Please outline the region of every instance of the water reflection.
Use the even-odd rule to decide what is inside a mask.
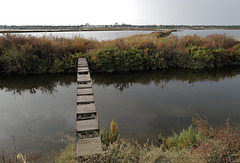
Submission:
[[[0,81],[0,150],[14,151],[12,136],[16,137],[15,138],[17,152],[29,152],[34,149],[39,153],[42,159],[46,159],[53,150],[58,150],[62,148],[64,144],[52,142],[55,140],[59,140],[61,138],[56,133],[61,132],[74,136],[75,130],[75,121],[76,99],[76,75],[32,75],[30,76],[1,76]]]
[[[240,74],[240,68],[236,67],[235,68],[231,67],[226,67],[222,69],[201,70],[197,70],[175,69],[170,69],[155,71],[145,72],[117,73],[100,73],[92,74],[93,81],[95,85],[106,87],[111,86],[109,85],[115,86],[113,87],[121,92],[135,84],[148,85],[153,84],[158,87],[164,88],[169,81],[175,81],[188,82],[189,84],[193,84],[197,82],[208,81],[213,81],[217,82],[217,81],[226,79],[227,78],[232,78]]]
[[[209,122],[215,125],[223,125],[226,119],[230,116],[233,123],[240,123],[240,104],[239,100],[240,92],[240,68],[225,68],[220,70],[198,71],[191,71],[175,69],[152,72],[132,73],[98,74],[93,74],[95,98],[98,111],[100,126],[110,125],[109,124],[113,118],[118,123],[121,131],[121,137],[131,138],[135,138],[141,143],[145,142],[147,138],[153,138],[160,133],[165,136],[170,135],[172,130],[177,131],[190,125],[192,117],[197,113],[205,116],[209,118]]]
[[[140,143],[145,142],[147,138],[153,138],[161,132],[164,136],[171,134],[172,130],[177,131],[191,124],[191,118],[197,113],[208,117],[210,122],[218,125],[224,123],[226,118],[231,117],[231,121],[235,123],[240,123],[240,104],[239,100],[240,92],[240,68],[230,68],[200,71],[173,69],[152,72],[110,73],[102,73],[92,74],[95,99],[101,128],[110,123],[113,118],[119,125],[121,138],[132,138],[137,139]],[[18,152],[30,150],[32,142],[32,134],[34,135],[35,147],[40,151],[44,151],[48,152],[59,148],[59,144],[51,142],[57,139],[57,132],[61,131],[74,137],[75,129],[76,95],[76,75],[48,75],[14,76],[10,76],[0,77],[0,147],[13,149],[12,140],[12,135],[14,135]]]
[[[75,75],[56,75],[42,74],[40,75],[30,75],[26,76],[24,75],[20,76],[18,75],[4,76],[0,76],[0,89],[7,91],[5,92],[10,92],[13,94],[17,94],[21,95],[25,93],[36,94],[38,90],[39,91],[44,94],[52,94],[57,91],[55,87],[60,86],[66,87],[70,85],[77,80]]]

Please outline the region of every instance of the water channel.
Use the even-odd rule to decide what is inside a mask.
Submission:
[[[154,140],[160,132],[164,137],[169,135],[174,131],[178,131],[191,125],[191,118],[197,113],[208,118],[210,123],[214,125],[224,125],[226,119],[230,117],[233,124],[240,125],[240,68],[227,68],[216,70],[192,71],[181,69],[171,69],[158,71],[146,72],[112,73],[102,73],[92,74],[94,94],[99,118],[100,127],[108,126],[113,118],[120,127],[120,138],[133,138],[142,143],[146,142],[147,138]],[[8,76],[0,76],[0,149],[14,151],[13,139],[14,137],[17,152],[27,152],[34,149],[43,156],[64,147],[64,143],[59,143],[61,132],[65,135],[75,136],[76,88],[76,74],[66,75],[52,75],[46,74],[42,75],[16,76],[14,75]],[[97,32],[92,37],[98,40],[103,40],[114,39],[140,33],[122,32],[110,32],[104,37],[102,32]],[[231,35],[232,32],[236,32],[234,36],[240,36],[240,30],[225,30],[226,35]],[[178,35],[195,34],[194,31],[181,31],[174,33]],[[220,32],[217,30],[213,30],[211,34]],[[151,33],[150,30],[145,33]],[[89,39],[90,37],[82,35]]]
[[[133,138],[142,143],[146,142],[147,138],[154,139],[160,133],[165,136],[169,135],[174,131],[178,131],[191,125],[191,118],[197,113],[208,118],[210,123],[214,125],[224,125],[226,119],[230,117],[233,124],[240,125],[240,104],[239,100],[240,94],[240,68],[225,68],[220,70],[198,71],[193,71],[177,69],[172,69],[152,72],[110,73],[102,73],[92,74],[94,94],[99,118],[100,127],[108,126],[113,118],[119,124],[121,138]],[[13,149],[13,144],[12,137],[14,135],[18,152],[31,150],[33,147],[39,151],[51,152],[54,148],[56,150],[63,147],[63,143],[53,142],[60,140],[59,133],[66,135],[74,136],[75,130],[76,90],[76,74],[70,75],[42,75],[20,76],[9,76],[0,78],[0,144],[7,149]]]

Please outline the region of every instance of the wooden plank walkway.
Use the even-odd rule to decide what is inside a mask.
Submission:
[[[84,58],[79,58],[78,60],[77,81],[77,99],[76,120],[76,158],[78,158],[87,155],[99,154],[102,153],[102,147],[100,135],[99,131],[98,118],[95,103],[94,97],[94,93],[92,87],[92,81],[90,76],[90,72],[88,66],[87,60]]]
[[[82,89],[77,89],[77,95],[93,95],[93,89],[91,88],[86,88]]]
[[[102,152],[101,140],[100,137],[96,137],[92,138],[80,139],[77,141],[76,148],[76,153],[81,153],[81,155],[89,155],[89,153],[94,154],[96,154]]]

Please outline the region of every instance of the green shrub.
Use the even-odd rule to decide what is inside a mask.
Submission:
[[[174,132],[173,131],[173,135],[168,137],[169,138],[165,138],[160,135],[158,136],[158,140],[165,148],[170,149],[178,149],[193,148],[191,147],[196,146],[196,141],[200,138],[199,133],[197,133],[195,129],[191,126],[186,130],[184,129],[178,134]]]
[[[101,129],[100,133],[101,131],[101,139],[103,144],[107,147],[110,145],[108,144],[113,144],[115,142],[119,139],[119,131],[118,126],[113,119],[110,126],[110,130],[108,132],[108,129],[106,127],[102,129]]]

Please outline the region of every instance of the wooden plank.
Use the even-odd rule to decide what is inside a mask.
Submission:
[[[78,67],[87,67],[88,65],[88,63],[86,62],[78,62]]]
[[[78,60],[78,62],[87,62],[87,60],[85,59],[81,60]]]
[[[78,67],[78,70],[83,70],[87,69],[88,71],[89,67],[87,66],[85,67]]]
[[[89,72],[89,68],[87,67],[83,67],[81,68],[82,67],[78,68],[78,73],[83,72]]]
[[[90,77],[86,78],[84,78],[80,77],[80,79],[78,76],[77,81],[80,82],[91,82],[91,78]]]
[[[78,61],[87,61],[86,58],[78,58]]]
[[[102,153],[103,149],[102,151],[101,141],[100,137],[94,137],[96,138],[91,138],[81,139],[77,140],[76,147],[76,155],[77,157],[82,156],[89,155],[98,154]]]
[[[78,73],[78,79],[85,78],[90,78],[90,74],[81,74],[79,75]]]
[[[79,60],[78,63],[87,63],[87,60]]]
[[[88,70],[90,69],[86,66],[87,67],[78,67],[78,70]]]
[[[83,89],[77,89],[77,95],[93,95],[93,89],[91,88],[87,88]]]
[[[94,96],[92,95],[84,95],[82,96],[77,96],[77,103],[93,103],[94,101]]]
[[[79,75],[78,73],[77,77],[77,81],[82,82],[86,82],[91,81],[90,74],[81,74]]]
[[[89,65],[86,63],[78,63],[78,67],[87,67]]]
[[[83,67],[78,67],[78,69],[89,69],[89,67],[87,66]]]
[[[83,114],[96,113],[96,108],[95,104],[83,104],[81,105],[77,105],[77,114]]]
[[[87,60],[80,60],[79,59],[78,64],[87,64]]]
[[[78,70],[78,73],[86,73],[84,72],[88,73],[90,71],[87,69],[83,70]]]
[[[86,58],[85,60],[78,60],[79,63],[83,63],[87,62]]]
[[[92,119],[88,120],[78,121],[76,123],[76,132],[82,132],[86,131],[99,130],[98,124],[98,120],[96,119]]]
[[[78,84],[77,87],[78,89],[91,88],[92,88],[92,84],[90,83],[86,84]]]

